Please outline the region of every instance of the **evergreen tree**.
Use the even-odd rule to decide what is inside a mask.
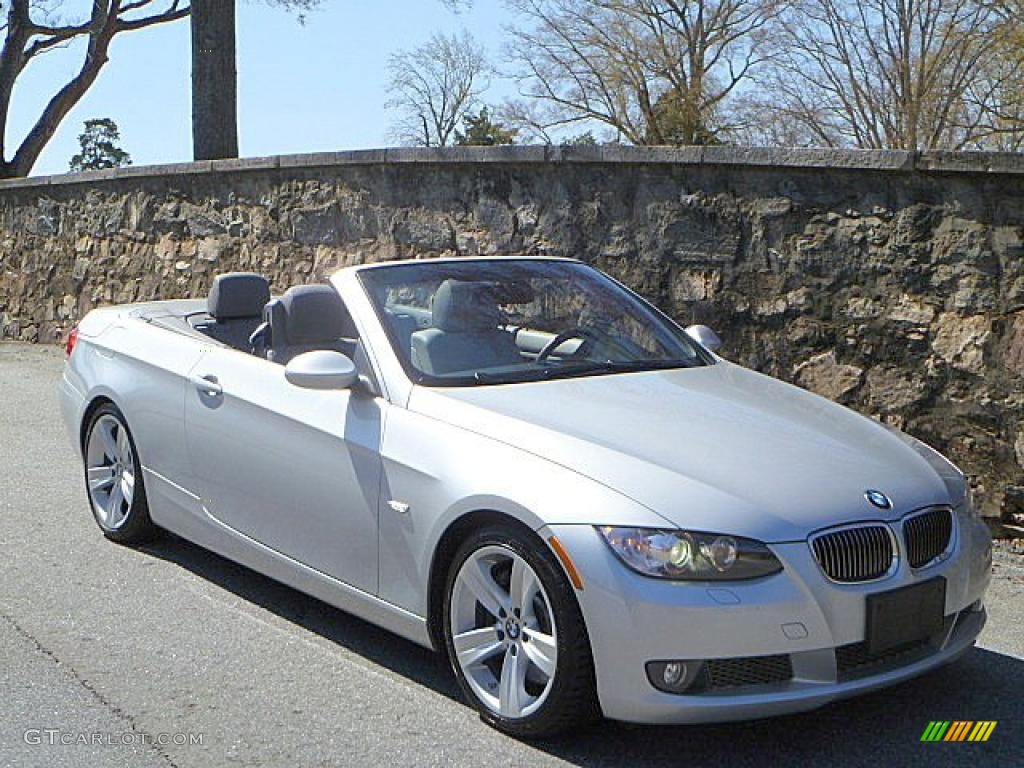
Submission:
[[[130,155],[118,146],[120,135],[116,124],[111,118],[98,118],[85,121],[85,130],[79,137],[81,151],[70,160],[70,171],[75,172],[121,167],[132,163]]]
[[[467,113],[463,119],[463,128],[462,132],[456,131],[456,144],[464,146],[483,146],[510,145],[515,143],[517,131],[491,119],[488,108],[484,105],[477,114]]]

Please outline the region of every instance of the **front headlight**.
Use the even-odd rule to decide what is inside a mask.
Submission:
[[[678,580],[710,581],[751,579],[775,573],[782,569],[782,565],[765,544],[755,540],[720,534],[673,530],[601,526],[597,530],[610,548],[627,566],[643,575]]]

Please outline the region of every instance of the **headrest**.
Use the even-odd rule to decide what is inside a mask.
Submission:
[[[218,320],[260,317],[264,306],[270,299],[270,287],[267,279],[259,274],[245,272],[219,274],[214,280],[208,295],[207,306],[208,314]]]
[[[438,288],[434,296],[432,307],[432,326],[446,332],[469,332],[495,329],[501,320],[501,313],[498,307],[498,301],[492,284],[480,282],[457,281],[450,279],[443,282]]]
[[[328,285],[306,285],[293,287],[287,290],[280,300],[286,319],[287,344],[309,344],[336,340],[343,337],[350,338],[356,335],[351,318],[336,290]]]

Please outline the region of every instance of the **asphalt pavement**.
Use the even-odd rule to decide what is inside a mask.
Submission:
[[[990,620],[977,648],[954,664],[897,687],[798,716],[722,726],[646,727],[605,722],[551,742],[528,745],[487,728],[463,702],[442,657],[172,536],[140,551],[114,545],[101,536],[89,514],[79,465],[60,420],[54,391],[64,359],[61,349],[0,343],[0,766],[289,766],[674,766],[728,768],[777,764],[855,766],[1024,766],[1024,557],[998,550],[994,584],[989,594]],[[998,720],[987,743],[920,743],[921,734],[931,720]]]

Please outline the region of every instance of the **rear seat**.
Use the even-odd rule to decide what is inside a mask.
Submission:
[[[215,278],[207,298],[207,311],[211,319],[203,319],[193,323],[193,327],[215,340],[239,350],[247,352],[251,351],[250,337],[261,323],[264,306],[270,301],[270,282],[259,274],[248,272],[236,272],[219,275]]]

